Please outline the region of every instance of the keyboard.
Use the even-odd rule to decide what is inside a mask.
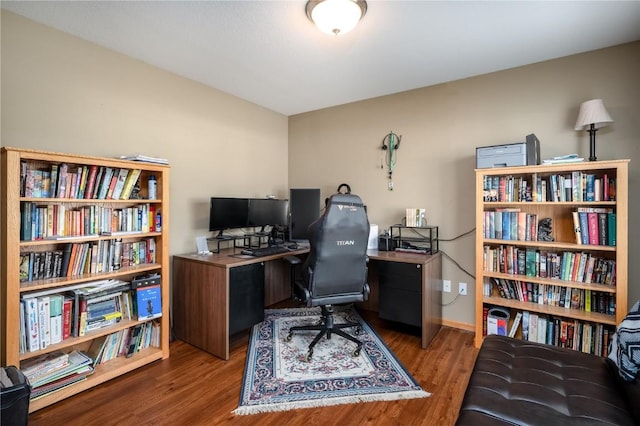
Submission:
[[[290,250],[283,246],[269,246],[265,247],[249,249],[241,250],[241,254],[253,256],[258,257],[280,254],[284,253],[288,253]]]

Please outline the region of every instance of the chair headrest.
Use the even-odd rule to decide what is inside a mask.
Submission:
[[[327,207],[329,209],[332,204],[347,205],[358,207],[365,207],[360,197],[354,194],[348,193],[337,193],[330,196],[328,200]]]

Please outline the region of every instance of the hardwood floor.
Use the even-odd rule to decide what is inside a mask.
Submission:
[[[454,424],[477,353],[473,343],[473,333],[444,326],[426,350],[420,349],[420,338],[381,320],[374,313],[362,312],[362,316],[370,323],[405,367],[423,388],[432,394],[430,398],[342,405],[245,416],[236,416],[231,413],[238,405],[248,340],[248,332],[234,339],[229,361],[223,361],[209,354],[178,340],[171,342],[171,355],[169,359],[156,362],[54,405],[31,414],[28,421],[31,426],[64,424],[77,425],[207,425],[220,424],[243,425],[314,425],[319,424],[372,425],[388,424],[399,425],[433,425],[444,426]]]

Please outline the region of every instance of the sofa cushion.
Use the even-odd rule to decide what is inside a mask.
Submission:
[[[606,358],[542,344],[514,339],[503,336],[492,335],[485,338],[471,376],[456,425],[575,425],[579,424],[602,425],[635,425],[626,402],[618,388],[617,378],[611,374],[609,362]]]

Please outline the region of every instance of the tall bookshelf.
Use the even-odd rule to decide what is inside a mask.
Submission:
[[[127,357],[122,356],[96,366],[95,371],[84,380],[30,402],[29,411],[35,411],[152,362],[169,357],[169,243],[168,239],[169,221],[169,166],[159,164],[3,147],[1,151],[1,185],[2,193],[1,244],[2,282],[0,300],[1,325],[0,352],[2,365],[19,365],[28,360],[55,351],[70,352],[76,350],[86,351],[96,339],[145,323],[136,319],[123,319],[112,325],[88,332],[81,336],[68,338],[40,350],[28,351],[20,345],[20,298],[35,292],[67,288],[72,285],[94,282],[101,279],[115,279],[130,281],[137,276],[158,273],[161,278],[161,317],[153,321],[159,322],[160,337],[159,346],[149,347]],[[39,278],[21,276],[21,261],[27,253],[42,253],[59,251],[70,244],[100,243],[104,246],[116,240],[122,243],[141,244],[152,239],[155,245],[155,256],[152,261],[128,262],[120,268],[105,268],[101,271],[71,273],[63,277]],[[113,232],[97,232],[98,227],[71,230],[70,221],[58,227],[64,229],[64,235],[57,233],[58,229],[52,227],[51,221],[39,224],[49,228],[38,234],[25,235],[23,230],[27,215],[23,212],[27,204],[44,208],[54,212],[70,211],[101,212],[146,211],[150,209],[161,213],[162,227],[125,228],[123,222],[113,223]],[[138,197],[100,197],[99,192],[92,196],[87,188],[63,194],[45,190],[51,181],[40,187],[38,171],[34,183],[36,190],[31,190],[31,176],[24,176],[27,169],[44,171],[45,182],[52,177],[49,173],[65,164],[69,171],[68,178],[71,183],[71,171],[96,169],[139,170],[137,180],[140,190]],[[157,199],[147,200],[147,181],[154,175],[157,182]],[[84,178],[78,173],[77,182],[90,182],[91,176]],[[30,190],[25,193],[24,186],[29,186]],[[128,188],[120,192],[128,192]]]
[[[628,241],[628,160],[615,160],[547,165],[481,169],[476,169],[476,285],[475,346],[480,346],[487,331],[487,317],[490,309],[497,308],[498,312],[492,311],[492,318],[507,322],[505,329],[508,335],[519,312],[521,325],[514,329],[516,338],[543,342],[601,355],[605,354],[609,335],[627,313]],[[550,229],[540,230],[541,219],[550,219]],[[532,329],[532,320],[545,330]]]

